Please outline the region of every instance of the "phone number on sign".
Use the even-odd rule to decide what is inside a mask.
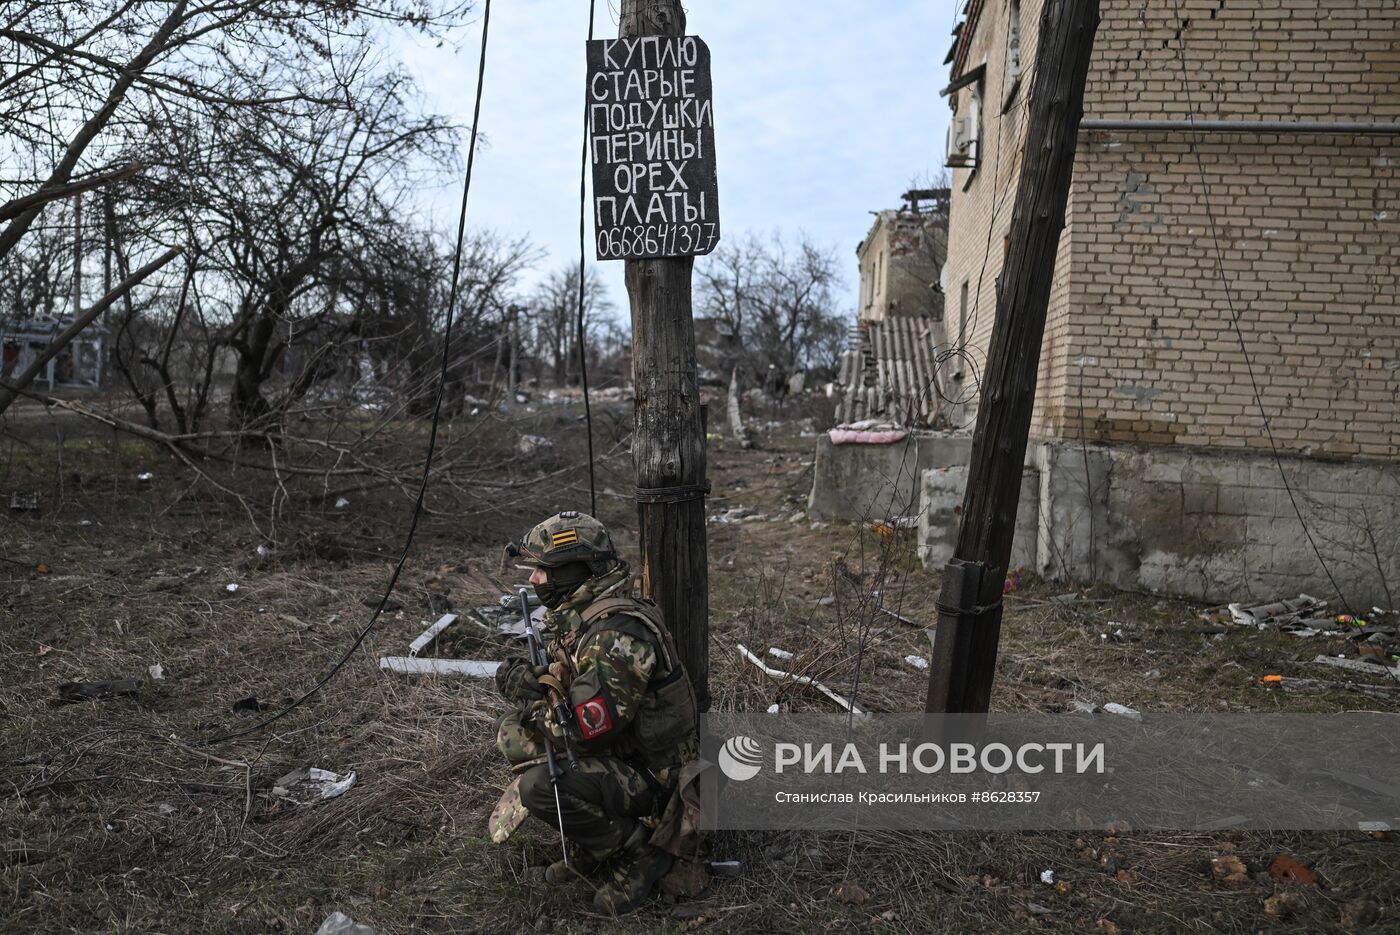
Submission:
[[[636,256],[678,256],[709,253],[718,238],[717,225],[711,221],[697,223],[615,227],[598,229],[597,234],[597,253],[600,258]]]

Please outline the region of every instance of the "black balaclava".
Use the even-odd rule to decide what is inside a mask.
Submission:
[[[581,562],[572,562],[556,567],[545,567],[546,579],[545,583],[534,586],[537,595],[544,606],[552,610],[556,609],[568,599],[579,587],[593,576],[588,564]]]

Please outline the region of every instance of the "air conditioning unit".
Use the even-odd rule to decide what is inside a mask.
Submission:
[[[977,151],[976,126],[971,115],[961,116],[955,115],[950,122],[948,132],[946,166],[952,168],[966,168],[975,167],[977,160]]]

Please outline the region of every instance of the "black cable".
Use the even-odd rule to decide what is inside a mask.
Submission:
[[[597,511],[593,435],[585,340],[585,274],[586,252],[585,243],[586,187],[586,174],[588,162],[589,123],[587,101],[585,104],[579,187],[579,262],[578,285],[577,336],[586,424],[591,515],[597,517]],[[589,9],[588,40],[592,42],[594,35],[595,0],[590,0]]]
[[[252,726],[202,740],[189,742],[193,746],[211,746],[261,731],[289,714],[328,684],[340,671],[358,649],[383,612],[404,567],[413,543],[422,509],[438,433],[440,415],[449,367],[450,351],[464,242],[467,207],[477,141],[489,26],[491,0],[485,0],[482,26],[477,85],[455,248],[440,371],[422,477],[407,532],[405,543],[383,594],[371,617],[339,660],[309,689],[285,708]]]
[[[1210,188],[1196,143],[1196,137],[1193,131],[1188,144],[1196,164],[1220,279],[1224,291],[1231,322],[1244,360],[1256,403],[1276,466],[1288,497],[1308,542],[1344,608],[1350,612],[1351,607],[1318,547],[1297,503],[1292,487],[1286,474],[1262,399],[1244,336],[1240,327],[1229,280],[1223,262],[1223,255],[1211,200]],[[1184,56],[1184,28],[1182,16],[1181,0],[1175,0],[1178,24],[1177,41],[1177,55],[1187,109],[1188,120],[1194,128],[1196,112]]]

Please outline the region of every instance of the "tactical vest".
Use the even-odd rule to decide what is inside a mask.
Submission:
[[[659,665],[650,678],[634,718],[610,746],[615,755],[625,758],[637,757],[652,772],[679,766],[696,755],[698,716],[692,684],[664,626],[659,611],[653,603],[628,597],[609,597],[594,602],[582,611],[583,631],[574,655],[589,641],[609,629],[646,640],[657,648]],[[608,620],[608,626],[595,628],[593,624]]]

